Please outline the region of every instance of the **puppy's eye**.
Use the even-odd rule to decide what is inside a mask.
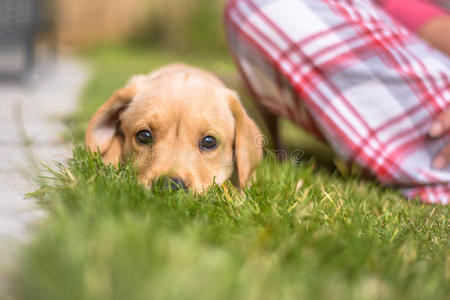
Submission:
[[[136,139],[138,143],[147,145],[152,143],[152,135],[150,131],[146,130],[140,130],[136,135]]]
[[[213,150],[217,145],[217,141],[214,137],[210,136],[207,136],[203,138],[200,143],[200,148],[204,150]]]

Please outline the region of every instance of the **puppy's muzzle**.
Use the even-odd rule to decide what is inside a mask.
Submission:
[[[163,189],[176,191],[177,190],[187,190],[187,186],[186,184],[181,178],[177,177],[166,177],[164,176],[157,179],[157,185],[161,187]]]

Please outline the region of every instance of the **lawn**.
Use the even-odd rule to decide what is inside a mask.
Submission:
[[[49,216],[40,227],[34,239],[23,251],[20,272],[17,276],[17,294],[22,299],[248,299],[450,299],[450,271],[448,207],[427,205],[403,199],[398,191],[380,188],[373,180],[365,180],[343,168],[333,168],[331,152],[287,123],[282,124],[289,149],[298,148],[307,154],[301,162],[279,164],[267,159],[258,170],[256,183],[241,193],[229,184],[212,187],[207,193],[197,196],[187,193],[146,189],[138,183],[132,166],[124,165],[118,170],[103,164],[98,156],[89,155],[82,144],[83,135],[89,118],[99,105],[132,74],[146,72],[165,63],[182,60],[217,72],[233,87],[239,88],[236,72],[228,57],[172,53],[155,49],[128,47],[105,47],[85,52],[84,57],[91,64],[93,73],[82,97],[79,110],[68,120],[69,128],[68,137],[74,140],[74,160],[50,173],[46,184],[34,194],[49,211]],[[250,113],[258,119],[250,103],[245,101]],[[309,153],[317,153],[312,159]]]

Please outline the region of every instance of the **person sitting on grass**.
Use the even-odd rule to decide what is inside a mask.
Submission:
[[[408,198],[418,198],[427,203],[448,203],[450,198],[450,107],[450,18],[448,11],[449,1],[396,0],[228,0],[225,11],[225,21],[229,48],[241,74],[258,103],[271,133],[278,145],[277,116],[284,116],[328,143],[343,159],[355,162],[371,172],[382,184],[393,186],[399,186]]]

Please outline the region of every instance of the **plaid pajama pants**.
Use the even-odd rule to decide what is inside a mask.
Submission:
[[[423,202],[447,204],[450,198],[450,168],[436,170],[431,167],[432,160],[441,148],[449,143],[450,133],[439,139],[428,138],[427,133],[434,118],[450,105],[450,58],[432,48],[392,19],[370,0],[228,0],[225,11],[225,23],[230,50],[243,78],[258,100],[269,110],[278,115],[284,116],[314,134],[323,136],[342,158],[354,161],[368,170],[384,185],[401,187],[405,195],[410,198],[419,197]]]

